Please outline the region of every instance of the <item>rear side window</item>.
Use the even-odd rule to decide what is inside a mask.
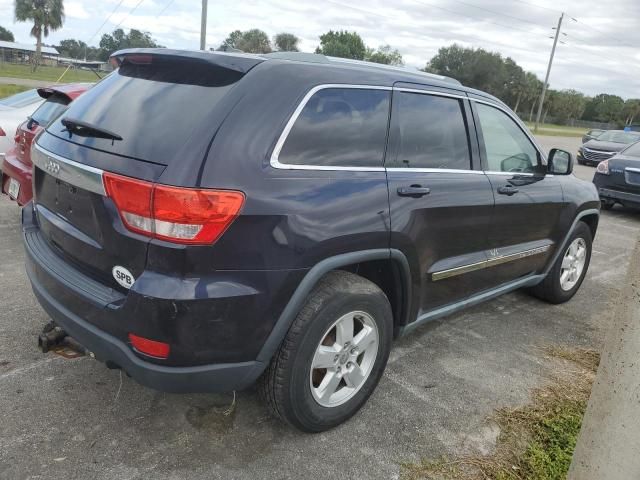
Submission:
[[[471,161],[466,124],[461,100],[455,98],[408,92],[397,92],[394,97],[394,104],[390,134],[390,143],[393,147],[387,167],[456,169],[467,170],[471,168]]]
[[[382,167],[390,104],[390,91],[377,89],[327,88],[316,92],[305,105],[290,131],[278,156],[278,161],[283,164],[331,167]]]
[[[46,127],[53,120],[65,110],[69,102],[68,98],[57,95],[59,96],[50,96],[31,116],[31,119],[35,121],[39,126]]]

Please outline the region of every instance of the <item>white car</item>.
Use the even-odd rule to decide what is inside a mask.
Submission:
[[[39,107],[44,102],[44,98],[40,97],[36,89],[32,89],[4,98],[0,98],[0,165],[5,153],[14,145],[14,137],[17,127]]]

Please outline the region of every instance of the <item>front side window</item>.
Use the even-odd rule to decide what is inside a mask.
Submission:
[[[500,110],[488,105],[477,103],[477,111],[485,148],[488,171],[505,172],[535,172],[538,162],[538,151],[527,136],[509,116]]]
[[[390,142],[392,146],[389,159],[386,164],[387,167],[408,168],[471,169],[468,137],[461,99],[417,93],[397,92],[394,96],[394,105],[390,133]]]
[[[307,102],[290,131],[278,156],[278,161],[283,164],[337,167],[382,167],[385,146],[390,102],[390,91],[377,89],[341,88],[328,88],[317,91]]]

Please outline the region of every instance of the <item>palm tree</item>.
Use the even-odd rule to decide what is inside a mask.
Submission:
[[[41,58],[42,40],[43,35],[47,37],[50,31],[55,31],[62,27],[64,19],[64,11],[63,0],[15,0],[14,5],[16,21],[24,22],[33,21],[33,26],[30,32],[31,36],[36,37],[36,52],[32,59],[32,70],[35,71]]]

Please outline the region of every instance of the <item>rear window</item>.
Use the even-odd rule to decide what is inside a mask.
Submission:
[[[327,88],[316,92],[306,104],[294,124],[278,156],[278,161],[283,164],[334,167],[382,167],[390,103],[390,91],[375,89]]]
[[[45,127],[65,110],[69,102],[69,98],[57,95],[59,96],[53,96],[48,99],[31,115],[31,119],[35,121],[39,126]]]
[[[622,153],[625,155],[629,156],[633,156],[640,157],[640,142],[636,142],[638,143],[633,144],[625,149]]]
[[[183,156],[179,153],[183,148],[196,142],[209,142],[214,133],[213,128],[207,138],[193,138],[198,130],[207,125],[213,109],[241,77],[241,73],[216,66],[206,62],[188,58],[141,55],[132,60],[125,59],[120,68],[97,84],[72,103],[65,114],[49,127],[48,132],[77,143],[120,155],[166,165],[180,161]],[[70,118],[84,122],[119,135],[123,139],[114,141],[108,139],[73,135],[70,139],[60,121],[63,118]]]

